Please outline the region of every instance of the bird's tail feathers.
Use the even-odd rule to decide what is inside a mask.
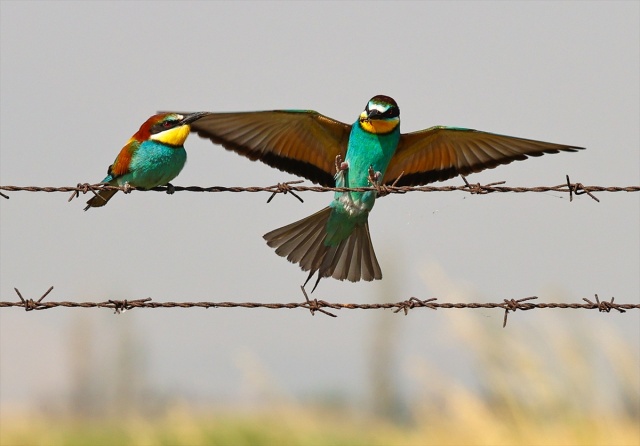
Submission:
[[[310,272],[305,285],[317,271],[318,277],[314,290],[321,278],[326,277],[332,277],[341,281],[346,279],[353,282],[362,280],[369,281],[381,279],[382,275],[371,241],[369,230],[367,222],[356,225],[350,235],[336,244],[329,246],[324,243],[327,236],[327,223],[332,210],[329,206],[316,213],[298,221],[265,234],[264,237],[270,247],[275,248],[277,254],[288,259],[291,263],[298,263],[302,270]]]
[[[87,205],[84,209],[86,212],[89,208],[96,207],[101,207],[105,205],[112,197],[119,190],[102,190],[96,193],[98,194],[87,201]]]

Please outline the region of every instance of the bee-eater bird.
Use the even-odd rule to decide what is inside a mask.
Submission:
[[[325,186],[359,188],[374,185],[420,185],[444,180],[534,156],[562,151],[575,151],[583,148],[500,135],[463,128],[438,126],[407,134],[400,134],[399,107],[391,97],[379,95],[372,98],[352,126],[308,110],[283,110],[233,113],[210,113],[192,124],[191,131],[253,160],[258,160],[284,171],[298,175]],[[382,279],[382,274],[372,246],[368,225],[368,217],[377,197],[375,191],[337,193],[329,206],[306,218],[263,235],[268,245],[276,249],[276,253],[310,272],[305,284],[317,272],[318,276],[314,289],[323,276],[352,281]]]
[[[177,176],[185,165],[187,155],[183,145],[190,132],[190,124],[208,113],[198,112],[189,114],[163,113],[150,117],[130,139],[120,152],[112,165],[108,167],[107,175],[102,182],[114,186],[123,186],[127,184],[137,188],[148,189],[167,184]],[[98,192],[96,196],[87,201],[85,211],[92,207],[100,207],[105,205],[118,190],[103,190]]]

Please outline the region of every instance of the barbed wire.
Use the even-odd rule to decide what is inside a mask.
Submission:
[[[237,308],[302,309],[309,310],[313,316],[316,311],[335,318],[336,315],[326,310],[357,310],[391,309],[396,313],[403,311],[406,316],[409,310],[416,308],[445,309],[501,309],[505,311],[503,325],[505,327],[509,312],[548,308],[596,310],[609,313],[613,309],[623,314],[626,310],[640,309],[640,304],[616,304],[613,297],[608,301],[600,301],[596,293],[594,302],[583,297],[584,303],[532,303],[527,301],[539,298],[535,296],[518,299],[505,299],[498,303],[439,303],[436,298],[423,300],[413,297],[401,302],[374,304],[335,303],[309,298],[304,288],[301,288],[305,298],[305,302],[281,303],[234,302],[153,302],[151,298],[128,300],[111,300],[100,302],[75,302],[69,301],[43,302],[44,298],[53,290],[53,285],[38,300],[24,299],[18,289],[14,288],[20,299],[18,302],[0,301],[0,308],[21,307],[27,311],[48,309],[61,307],[70,308],[108,308],[120,313],[135,308]],[[354,192],[377,191],[379,195],[402,194],[409,192],[446,192],[459,191],[475,194],[501,193],[550,192],[569,193],[571,202],[574,195],[586,194],[599,203],[598,198],[593,195],[594,192],[640,192],[640,186],[586,186],[581,183],[571,183],[567,174],[565,184],[553,186],[517,187],[502,186],[506,181],[495,182],[484,185],[470,183],[463,177],[465,185],[455,186],[378,186],[354,188],[315,186],[299,186],[302,180],[285,182],[270,186],[233,187],[215,186],[210,187],[188,186],[164,186],[153,188],[148,191],[173,193],[182,191],[193,192],[266,192],[271,193],[268,203],[278,194],[290,193],[299,200],[303,201],[295,192]],[[127,193],[137,189],[131,186],[112,186],[102,183],[79,183],[75,186],[56,187],[48,186],[0,186],[0,191],[17,192],[72,192],[68,202],[81,194],[91,193],[96,194],[102,190],[118,190]],[[0,196],[9,199],[4,193],[0,192]]]
[[[624,314],[627,310],[640,310],[640,304],[620,304],[614,302],[614,297],[609,301],[601,301],[595,293],[595,302],[583,297],[584,303],[536,303],[528,302],[539,298],[534,296],[517,299],[506,299],[498,303],[442,303],[433,298],[423,300],[413,297],[406,300],[392,303],[383,303],[363,304],[328,302],[324,300],[310,299],[304,288],[300,287],[305,298],[305,302],[277,303],[237,302],[212,302],[208,301],[192,302],[153,302],[151,298],[128,300],[109,300],[101,302],[80,302],[68,301],[44,302],[45,297],[55,288],[51,286],[38,300],[25,299],[17,288],[13,288],[21,301],[16,302],[0,301],[0,308],[14,307],[23,308],[27,311],[44,310],[61,307],[66,308],[105,308],[112,309],[116,315],[135,308],[157,309],[162,308],[201,308],[205,309],[214,308],[243,308],[247,309],[262,308],[277,310],[282,309],[302,309],[310,311],[313,316],[316,311],[332,317],[338,317],[327,310],[391,310],[395,313],[403,312],[406,316],[410,310],[418,308],[441,309],[500,309],[504,310],[503,328],[506,326],[508,314],[517,310],[550,309],[577,309],[596,310],[609,313],[612,309]]]
[[[594,200],[600,202],[593,193],[600,192],[640,192],[640,186],[586,186],[581,183],[572,183],[567,174],[565,183],[553,186],[515,187],[504,186],[505,181],[489,183],[483,186],[479,183],[471,184],[463,177],[465,184],[457,186],[389,186],[385,185],[355,188],[315,186],[308,186],[298,185],[302,180],[284,182],[269,186],[232,187],[218,186],[205,187],[195,186],[162,186],[147,190],[139,189],[129,185],[121,186],[112,186],[102,183],[91,184],[87,183],[79,183],[75,186],[64,186],[60,187],[46,186],[0,186],[0,191],[15,192],[73,192],[68,201],[82,194],[91,193],[95,194],[104,190],[116,190],[128,193],[135,190],[144,191],[166,192],[171,194],[175,192],[207,192],[211,193],[222,192],[266,192],[271,193],[270,201],[277,194],[285,194],[290,193],[299,200],[303,201],[295,192],[355,192],[376,191],[382,196],[389,194],[403,194],[409,192],[445,192],[460,191],[475,194],[501,193],[550,192],[568,193],[572,202],[574,195],[588,194]],[[8,195],[0,192],[0,196],[9,199]]]

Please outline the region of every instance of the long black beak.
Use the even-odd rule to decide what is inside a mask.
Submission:
[[[184,113],[183,118],[180,122],[181,125],[184,125],[189,124],[211,113],[207,112],[196,112],[194,113],[185,114]]]
[[[378,118],[376,117],[382,114],[376,109],[372,109],[374,110],[370,110],[367,117],[368,117],[369,120]]]
[[[361,122],[368,122],[372,119],[375,119],[377,115],[379,115],[380,114],[378,110],[369,110],[367,106],[366,113],[366,117],[362,118],[361,116],[360,121]]]

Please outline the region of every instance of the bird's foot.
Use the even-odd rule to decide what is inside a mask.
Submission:
[[[167,189],[166,193],[170,195],[174,194],[175,192],[175,188],[171,183],[167,183],[166,185]]]
[[[335,159],[335,161],[336,173],[348,170],[349,166],[347,162],[344,162],[341,155],[337,155]]]
[[[382,175],[380,171],[375,171],[371,165],[368,172],[368,180],[371,186],[375,188],[379,197],[387,195],[390,193],[388,189],[385,185],[381,184],[382,179]]]
[[[372,186],[376,187],[376,186],[380,185],[381,180],[382,176],[381,172],[373,170],[373,166],[369,166],[368,175],[368,179]]]
[[[123,192],[126,194],[130,193],[132,190],[132,186],[128,183],[130,182],[125,182],[125,184],[123,186]]]

